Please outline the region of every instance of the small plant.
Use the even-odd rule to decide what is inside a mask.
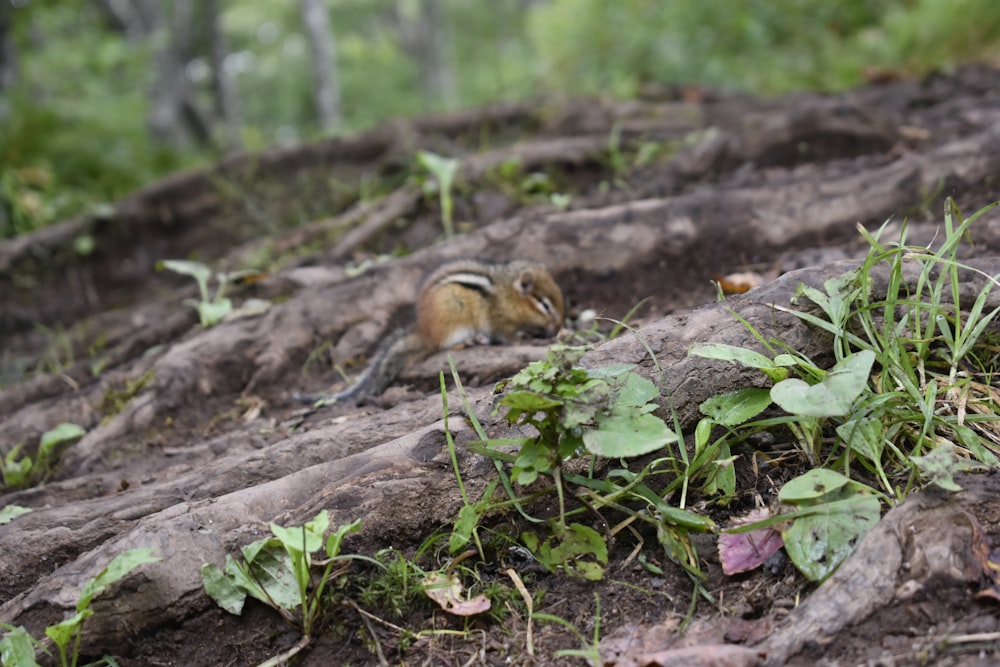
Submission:
[[[563,193],[553,193],[549,195],[550,203],[556,208],[561,211],[567,211],[572,203],[572,195]]]
[[[271,523],[270,527],[273,537],[253,542],[242,548],[243,561],[238,561],[227,555],[224,569],[212,564],[202,565],[201,574],[206,592],[222,608],[235,615],[240,615],[248,595],[273,608],[282,618],[302,632],[302,640],[285,653],[263,664],[277,666],[309,645],[322,610],[323,594],[329,583],[344,573],[350,559],[363,557],[340,555],[341,544],[346,535],[359,530],[360,520],[340,526],[323,541],[329,526],[329,512],[324,510],[305,525],[287,528]],[[313,553],[324,549],[325,559],[314,560]],[[323,567],[317,579],[313,577],[313,566]]]
[[[201,326],[206,328],[214,326],[233,314],[234,310],[232,302],[225,294],[230,284],[247,277],[258,274],[257,270],[245,270],[228,273],[216,273],[215,278],[218,284],[214,295],[210,295],[208,284],[213,274],[209,267],[199,262],[186,260],[162,260],[157,265],[158,270],[167,270],[192,277],[198,284],[200,299],[186,299],[184,303],[193,307],[198,314]]]
[[[417,157],[419,164],[437,180],[436,186],[440,202],[443,228],[447,239],[454,237],[453,206],[452,188],[460,163],[457,159],[444,157],[427,151],[419,151]],[[428,191],[427,183],[424,191]]]
[[[100,409],[104,416],[105,422],[121,412],[130,401],[142,391],[155,376],[156,368],[151,368],[137,378],[126,378],[123,389],[109,388],[101,399]]]
[[[591,512],[607,506],[655,525],[661,542],[669,553],[693,573],[698,573],[697,557],[687,537],[689,531],[712,530],[712,521],[682,508],[673,507],[644,483],[646,476],[672,458],[667,450],[679,437],[661,419],[652,414],[658,405],[652,401],[660,394],[652,383],[623,366],[587,370],[576,365],[585,349],[553,345],[546,360],[532,363],[504,385],[497,410],[506,409],[504,417],[509,423],[533,426],[538,436],[511,440],[487,440],[469,447],[496,459],[505,490],[523,515],[536,523],[542,522],[527,515],[499,463],[503,461],[512,464],[510,478],[521,485],[532,485],[542,474],[552,478],[559,501],[559,516],[547,522],[547,534],[523,533],[522,538],[544,567],[591,579],[601,579],[608,558],[606,537],[586,525],[566,522],[568,517],[585,509],[566,510],[564,484],[576,486],[577,496]],[[647,465],[639,474],[622,468],[609,471],[604,479],[564,471],[566,460],[585,455],[618,459],[651,453],[664,449],[665,456]],[[497,448],[518,445],[518,454],[510,455]],[[629,505],[636,501],[649,512],[641,512]],[[474,420],[474,427],[482,434],[481,426]],[[479,513],[479,505],[469,512]]]
[[[554,657],[578,657],[585,658],[593,665],[603,664],[599,653],[600,637],[601,605],[599,595],[595,592],[595,605],[593,638],[589,641],[578,628],[564,618],[551,614],[540,612],[532,613],[531,619],[555,623],[569,630],[579,641],[584,648],[580,649],[563,649],[555,652]]]
[[[61,667],[76,667],[78,661],[80,644],[84,622],[95,613],[89,608],[93,598],[143,564],[162,561],[149,549],[133,549],[116,556],[99,574],[84,585],[74,615],[56,624],[46,627],[45,634],[57,647]],[[42,649],[47,655],[51,655],[43,643],[35,639],[23,627],[15,627],[5,623],[0,623],[7,631],[0,641],[0,655],[3,667],[37,667],[36,649]],[[73,645],[71,654],[69,648],[71,641]]]
[[[794,563],[809,579],[820,580],[829,575],[863,533],[878,520],[879,494],[848,476],[867,473],[879,482],[886,497],[905,495],[918,479],[955,491],[954,473],[974,463],[997,466],[1000,443],[995,427],[1000,420],[991,389],[975,378],[977,366],[987,383],[997,370],[993,344],[986,343],[988,326],[997,319],[1000,308],[986,311],[986,300],[998,279],[984,274],[985,286],[964,304],[959,271],[977,272],[957,261],[957,249],[974,221],[995,205],[989,206],[964,220],[951,199],[945,205],[945,236],[938,250],[907,246],[905,225],[898,243],[887,244],[860,228],[871,249],[861,268],[825,282],[822,290],[800,284],[795,299],[812,303],[813,312],[774,306],[831,335],[836,363],[828,371],[793,350],[750,329],[772,356],[741,348],[715,344],[693,345],[689,355],[723,359],[762,371],[774,385],[769,388],[749,388],[711,398],[700,406],[704,417],[695,432],[696,451],[688,469],[689,476],[708,480],[705,490],[733,493],[735,479],[710,475],[715,462],[728,457],[731,445],[761,431],[783,426],[791,432],[806,462],[819,468],[786,483],[779,493],[780,513],[763,521],[732,529],[741,534],[783,521],[782,539]],[[774,404],[786,414],[764,419],[755,418]],[[882,276],[884,299],[875,300],[875,276]]]
[[[7,488],[23,488],[44,479],[51,473],[63,446],[71,444],[83,436],[86,432],[82,427],[71,423],[63,423],[42,434],[34,461],[30,456],[20,457],[23,443],[14,446],[0,462],[0,476],[2,476],[3,486]]]

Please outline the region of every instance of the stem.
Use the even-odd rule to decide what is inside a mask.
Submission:
[[[311,638],[309,635],[303,635],[303,637],[293,646],[286,651],[271,658],[266,661],[259,664],[258,667],[278,667],[288,662],[293,657],[309,645]]]
[[[560,521],[563,526],[566,526],[565,515],[565,507],[563,485],[560,465],[556,465],[553,472],[553,476],[557,493],[559,504],[559,511]]]

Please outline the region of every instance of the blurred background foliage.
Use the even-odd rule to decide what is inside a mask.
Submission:
[[[700,84],[769,95],[797,89],[839,90],[883,74],[917,76],[967,60],[995,59],[1000,52],[1000,2],[983,0],[433,0],[0,0],[0,238],[9,237],[114,200],[178,167],[209,162],[225,154],[355,131],[391,118],[505,100],[576,94],[638,95],[649,85]]]

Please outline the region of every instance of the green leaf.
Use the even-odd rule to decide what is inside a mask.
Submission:
[[[270,522],[270,529],[277,538],[288,555],[292,570],[301,600],[304,601],[309,582],[311,562],[310,554],[324,547],[323,536],[329,525],[329,514],[327,510],[323,510],[312,520],[300,527],[286,528]]]
[[[736,457],[732,456],[729,444],[724,442],[720,446],[718,452],[712,464],[716,469],[710,473],[709,478],[703,486],[703,490],[706,495],[715,495],[720,493],[726,496],[731,496],[735,494],[736,486],[736,476],[733,462]]]
[[[562,405],[563,401],[552,397],[526,391],[515,391],[504,395],[500,400],[499,403],[513,409],[529,413],[538,412],[543,412]]]
[[[708,444],[715,422],[711,419],[706,417],[702,419],[697,423],[695,431],[695,456],[699,455],[705,448]]]
[[[247,595],[246,590],[237,585],[233,577],[225,573],[214,564],[206,563],[201,567],[201,576],[206,593],[224,610],[235,615],[241,615]]]
[[[786,482],[779,492],[778,498],[782,502],[796,504],[818,501],[851,483],[850,479],[838,472],[829,469],[817,468],[808,471],[800,476]]]
[[[727,426],[736,426],[750,420],[772,404],[769,390],[762,388],[747,388],[712,397],[703,402],[699,407],[702,414],[713,419],[717,423]]]
[[[274,523],[270,523],[270,529],[286,549],[290,548],[307,553],[312,553],[323,547],[323,536],[329,527],[329,510],[322,510],[319,514],[301,527],[284,528]]]
[[[74,635],[80,628],[85,620],[93,614],[93,611],[89,609],[84,609],[78,611],[72,616],[56,624],[46,627],[45,634],[60,648],[60,652],[64,652]]]
[[[339,526],[336,531],[329,536],[326,543],[326,554],[328,558],[333,558],[339,555],[342,542],[345,537],[350,533],[357,533],[360,529],[362,519],[358,519],[353,522]]]
[[[979,461],[990,466],[996,466],[999,462],[997,456],[984,445],[981,438],[974,430],[967,426],[959,424],[952,424],[950,427],[958,443],[970,450],[975,458]]]
[[[450,186],[459,167],[459,160],[452,158],[447,158],[428,151],[421,150],[417,154],[418,162],[439,180],[442,189],[446,189]]]
[[[884,427],[880,420],[867,417],[854,419],[837,426],[836,430],[838,435],[848,446],[851,450],[876,464],[881,461],[884,444]]]
[[[266,548],[274,549],[280,547],[280,542],[275,538],[265,538],[246,544],[241,550],[244,560],[248,563],[255,561],[258,554]]]
[[[610,382],[627,376],[631,371],[635,369],[635,364],[615,364],[591,369],[587,369],[586,373],[590,378],[601,379]]]
[[[588,452],[610,458],[638,456],[658,450],[677,440],[676,434],[668,428],[662,419],[650,414],[613,414],[609,416],[598,417],[598,428],[594,430],[586,430],[583,434],[583,441]]]
[[[33,463],[30,457],[26,456],[19,460],[15,460],[21,449],[21,445],[17,445],[11,450],[3,460],[2,473],[4,484],[11,487],[17,487],[25,484],[28,480],[33,467]]]
[[[8,523],[18,516],[32,512],[31,508],[15,505],[8,505],[0,509],[0,526]]]
[[[927,454],[923,456],[914,456],[908,457],[919,470],[922,476],[941,488],[953,492],[961,491],[961,487],[952,479],[955,473],[975,467],[972,463],[967,460],[957,456],[954,446],[946,442],[935,447]]]
[[[273,545],[259,551],[253,563],[239,563],[228,556],[224,572],[232,578],[233,583],[247,591],[249,595],[266,604],[289,610],[294,610],[301,606],[301,596],[293,569],[291,557],[285,550]]]
[[[129,550],[117,556],[94,578],[88,581],[84,586],[77,607],[78,612],[88,608],[93,597],[106,589],[111,585],[124,578],[134,569],[144,564],[162,561],[162,557],[156,556],[152,549],[143,548]]]
[[[589,527],[575,523],[565,526],[558,523],[551,523],[551,535],[543,543],[532,533],[525,533],[521,538],[536,556],[541,564],[552,572],[558,567],[563,567],[568,574],[595,581],[603,577],[604,567],[608,561],[607,545],[600,533]]]
[[[627,377],[624,384],[618,393],[616,404],[620,406],[641,407],[659,397],[660,393],[653,382],[635,373],[630,373]]]
[[[865,390],[875,357],[873,352],[866,350],[848,355],[827,372],[820,383],[811,386],[799,379],[788,379],[778,383],[771,390],[770,394],[775,403],[790,414],[814,417],[842,416],[849,413],[855,399]]]
[[[199,314],[200,324],[204,327],[210,327],[215,325],[222,321],[232,310],[232,301],[228,298],[224,298],[214,301],[199,301],[197,302],[187,301],[195,307]]]
[[[853,550],[858,541],[878,522],[880,514],[880,502],[874,495],[859,494],[836,502],[822,504],[815,507],[815,512],[795,519],[790,526],[781,533],[786,551],[794,564],[809,579],[816,582],[825,580]]]
[[[200,262],[185,260],[176,260],[166,259],[157,263],[157,269],[165,269],[182,275],[186,275],[192,277],[200,284],[206,284],[211,277],[211,269],[206,265]]]
[[[35,650],[32,637],[22,625],[5,634],[0,641],[0,663],[6,667],[38,667]]]
[[[449,539],[449,553],[454,554],[461,550],[472,538],[472,534],[479,522],[480,516],[479,510],[474,505],[468,504],[462,506],[459,511],[454,527]]]
[[[519,485],[530,485],[535,481],[540,473],[547,473],[551,471],[552,463],[549,450],[536,441],[530,441],[521,447],[512,469],[512,476]]]
[[[203,263],[185,260],[162,260],[156,264],[158,270],[166,269],[176,273],[189,276],[195,279],[198,284],[201,300],[206,302],[209,301],[208,284],[212,274],[211,269]]]
[[[748,349],[721,343],[695,343],[688,349],[688,357],[694,356],[728,361],[737,363],[743,366],[760,370],[777,368],[774,362],[765,356],[755,351]]]
[[[43,452],[47,452],[57,445],[66,442],[72,441],[80,438],[87,432],[81,426],[71,423],[62,423],[43,434],[40,440],[40,447],[39,457],[43,457]]]

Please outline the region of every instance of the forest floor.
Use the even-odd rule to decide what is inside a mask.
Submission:
[[[753,343],[732,312],[805,354],[830,359],[829,341],[797,320],[777,316],[771,304],[788,306],[798,283],[817,284],[859,265],[867,250],[857,224],[897,240],[906,218],[910,244],[934,244],[948,196],[968,215],[1000,197],[1000,69],[976,64],[920,81],[894,80],[836,95],[798,94],[768,100],[693,87],[664,90],[642,101],[578,100],[512,104],[392,123],[362,134],[236,158],[158,182],[105,210],[0,244],[0,454],[21,442],[32,455],[42,433],[65,421],[87,430],[38,484],[19,490],[0,487],[0,503],[33,510],[0,527],[0,621],[24,626],[36,636],[73,609],[84,582],[126,549],[150,546],[163,558],[96,598],[82,643],[85,656],[113,655],[121,665],[252,665],[286,651],[300,634],[268,607],[251,599],[240,617],[221,610],[202,590],[200,570],[268,534],[268,522],[299,526],[325,508],[335,526],[361,518],[361,531],[344,542],[344,552],[383,558],[389,548],[429,572],[448,564],[447,538],[462,501],[445,438],[445,428],[456,438],[461,475],[474,501],[496,475],[493,464],[464,447],[476,439],[453,387],[445,426],[438,377],[447,364],[443,353],[412,367],[382,397],[361,406],[302,407],[290,397],[336,385],[337,367],[355,374],[382,337],[412,318],[412,299],[421,275],[447,258],[532,259],[545,263],[565,293],[570,329],[587,310],[615,320],[629,314],[664,370],[662,376],[633,335],[597,342],[583,364],[632,363],[662,389],[659,414],[691,431],[702,400],[750,383],[748,374],[686,357],[691,342]],[[713,533],[691,536],[705,580],[697,587],[648,529],[624,530],[612,540],[605,577],[595,582],[547,571],[508,546],[531,525],[512,510],[483,519],[488,552],[464,562],[465,586],[495,595],[493,613],[464,618],[445,613],[399,578],[386,596],[379,569],[358,561],[335,589],[312,642],[292,664],[577,664],[587,658],[558,651],[599,652],[602,665],[986,665],[1000,660],[997,600],[978,596],[977,547],[1000,537],[996,473],[964,477],[960,494],[922,490],[891,510],[832,578],[816,586],[784,559],[740,576],[723,576]],[[453,352],[471,406],[492,438],[518,434],[491,413],[493,384],[546,354],[544,341]],[[687,505],[721,525],[764,502],[805,464],[762,445],[737,457],[739,487],[727,504],[692,489]],[[192,280],[154,267],[168,258],[198,259],[216,271],[263,270],[229,289],[234,304],[258,309],[207,329],[183,300],[198,296]],[[443,241],[437,194],[426,194],[413,157],[420,149],[462,159],[454,196],[457,236]],[[1000,219],[994,210],[978,223],[962,258],[998,270]],[[718,304],[715,278],[745,271],[761,276],[761,286]],[[542,617],[532,620],[508,570],[516,571]],[[610,512],[591,519],[605,533],[621,519]],[[535,516],[552,516],[554,499],[528,505]]]

